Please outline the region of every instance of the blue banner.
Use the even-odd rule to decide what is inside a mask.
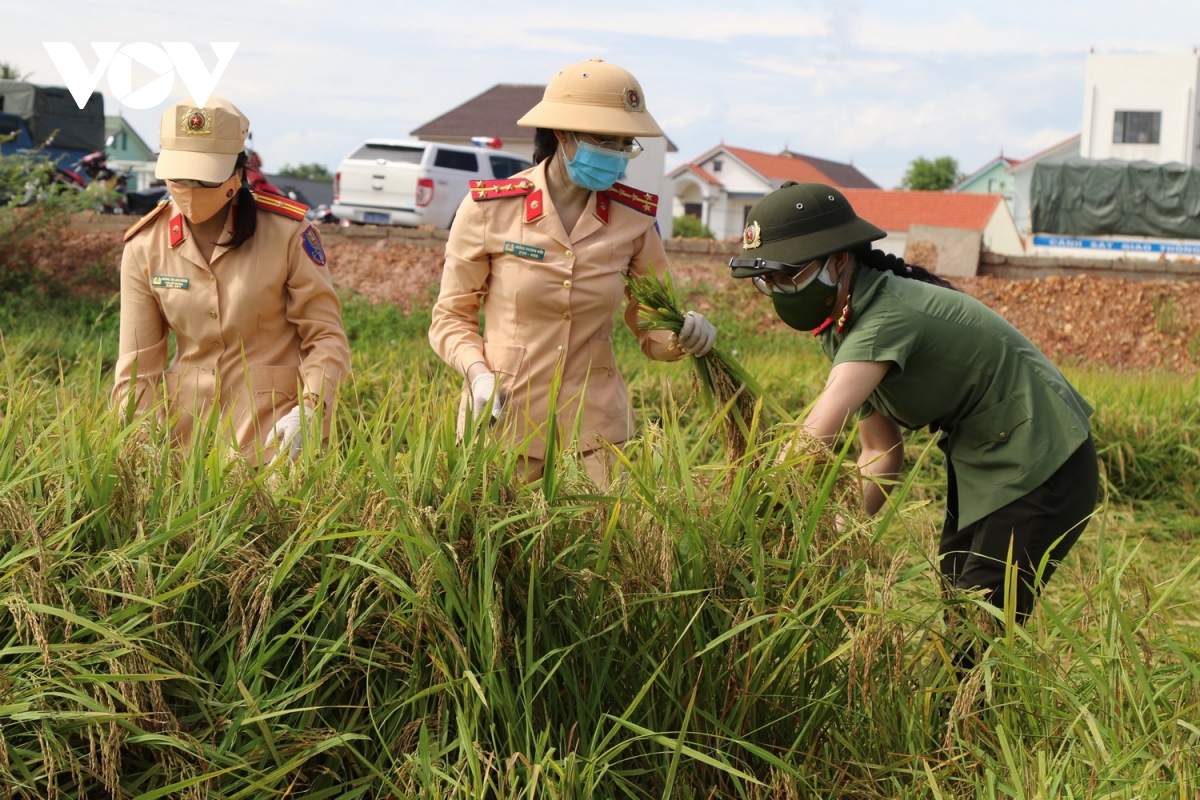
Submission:
[[[1070,248],[1138,253],[1155,253],[1200,256],[1200,242],[1188,243],[1065,237],[1049,235],[1034,235],[1033,246]]]

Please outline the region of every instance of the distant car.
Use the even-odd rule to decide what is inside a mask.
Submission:
[[[355,223],[408,226],[431,225],[440,229],[449,228],[458,207],[468,191],[468,180],[505,179],[532,166],[529,160],[518,154],[493,149],[406,140],[372,139],[363,143],[342,161],[334,180],[333,217]]]

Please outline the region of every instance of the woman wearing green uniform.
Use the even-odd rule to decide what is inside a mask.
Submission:
[[[741,257],[730,261],[734,278],[751,278],[758,289],[771,297],[777,314],[788,326],[815,334],[833,365],[826,384],[804,424],[805,430],[829,444],[857,413],[861,450],[859,466],[863,474],[888,479],[899,473],[903,461],[901,428],[930,427],[947,459],[948,499],[939,549],[940,567],[948,585],[960,589],[983,588],[994,605],[1003,606],[1008,554],[1019,570],[1015,613],[1021,622],[1030,614],[1040,582],[1046,582],[1086,526],[1097,502],[1099,474],[1089,421],[1092,409],[1054,366],[1029,340],[992,310],[926,270],[872,249],[869,243],[887,234],[856,215],[840,191],[822,184],[789,182],[759,202],[749,213]],[[863,495],[868,514],[877,512],[885,500],[880,484],[871,482]]]

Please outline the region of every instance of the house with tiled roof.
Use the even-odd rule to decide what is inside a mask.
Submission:
[[[910,235],[914,227],[970,231],[980,233],[982,249],[1008,255],[1024,254],[1024,246],[1003,195],[928,191],[843,189],[843,192],[859,216],[869,221],[888,233],[887,238],[875,243],[875,247],[903,257],[908,249]]]
[[[542,99],[545,86],[525,84],[498,84],[411,131],[411,135],[419,140],[466,146],[471,146],[473,137],[484,137],[500,139],[499,148],[522,155],[532,160],[535,129],[519,126],[516,122]],[[630,162],[624,183],[663,198],[670,186],[664,178],[665,154],[678,150],[668,137],[639,138],[645,152]],[[658,221],[663,230],[670,230],[671,203],[659,201]],[[647,106],[653,110],[653,97],[647,97]]]
[[[950,188],[950,192],[958,192],[988,194],[1003,194],[1008,204],[1012,213],[1015,196],[1013,175],[1009,172],[1009,168],[1017,164],[1020,160],[1007,157],[1001,152],[1000,154],[967,176]]]
[[[128,172],[132,179],[127,187],[131,190],[145,190],[155,182],[154,173],[157,157],[157,153],[143,138],[123,116],[105,116],[105,134],[107,163],[110,168]]]
[[[721,144],[695,159],[672,170],[667,176],[673,191],[673,216],[689,214],[698,218],[711,229],[718,239],[740,236],[750,209],[758,200],[787,181],[826,183],[840,188],[878,189],[877,185],[852,165],[809,156],[786,150],[777,155]]]

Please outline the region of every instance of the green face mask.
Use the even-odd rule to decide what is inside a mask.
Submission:
[[[780,319],[792,328],[803,331],[812,331],[830,317],[838,294],[837,282],[831,285],[826,282],[828,261],[819,271],[816,277],[796,293],[773,292],[771,296],[775,310]]]

